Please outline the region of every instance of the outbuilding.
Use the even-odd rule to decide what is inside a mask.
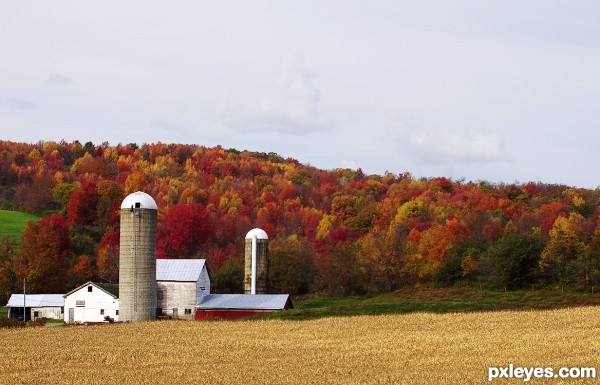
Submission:
[[[8,309],[8,317],[17,319],[34,320],[43,318],[54,319],[62,319],[64,311],[64,299],[63,294],[25,294],[25,299],[23,294],[12,294],[6,306]]]
[[[64,313],[64,319],[65,323],[87,323],[110,322],[119,321],[119,300],[115,291],[116,285],[109,286],[105,285],[101,285],[90,281],[80,286],[68,293],[64,295],[64,306],[66,310]]]
[[[278,311],[283,311],[294,307],[288,294],[211,294],[204,296],[196,308],[195,317],[196,320],[212,319],[234,319],[261,315]]]
[[[197,306],[205,295],[210,294],[210,276],[207,268],[205,259],[156,259],[156,266],[157,292],[157,317],[181,319],[194,319],[194,311]]]

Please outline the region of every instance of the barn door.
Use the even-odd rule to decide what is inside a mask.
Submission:
[[[69,308],[69,323],[74,323],[74,310],[76,309],[72,308]]]

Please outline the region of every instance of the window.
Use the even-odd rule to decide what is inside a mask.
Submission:
[[[189,315],[191,315],[191,309],[185,309],[184,314]]]
[[[198,288],[203,291],[206,290],[206,287],[202,286]]]
[[[61,307],[61,314],[64,314],[64,307]]]
[[[116,310],[116,315],[119,315],[119,310]]]
[[[104,315],[104,309],[100,309],[100,314],[103,315]]]
[[[85,300],[76,300],[76,307],[85,307]]]
[[[93,288],[91,285],[90,286],[89,285],[87,289],[89,289],[86,291],[91,292],[92,292]]]

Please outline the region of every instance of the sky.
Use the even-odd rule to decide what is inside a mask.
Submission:
[[[61,140],[100,143],[184,143],[276,153],[322,169],[350,168],[373,174],[410,172],[414,177],[447,177],[456,180],[513,183],[539,182],[594,189],[600,185],[600,1],[526,1],[520,0],[400,1],[285,1],[174,0],[166,1],[0,0],[0,139],[27,143]]]

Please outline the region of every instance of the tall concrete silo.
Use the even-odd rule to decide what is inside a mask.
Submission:
[[[247,233],[245,240],[245,274],[244,285],[246,294],[263,294],[267,293],[268,287],[268,236],[264,230],[256,228]]]
[[[156,319],[157,296],[156,277],[156,240],[157,218],[157,204],[151,196],[143,192],[136,192],[129,195],[122,201],[120,213],[120,246],[119,269],[119,317],[121,321],[144,321]]]

